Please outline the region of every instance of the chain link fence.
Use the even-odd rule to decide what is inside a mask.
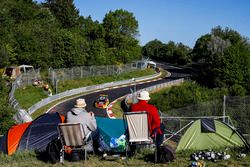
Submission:
[[[250,134],[250,96],[239,97],[237,96],[225,96],[224,101],[225,111],[226,115],[230,116],[232,120],[234,125],[241,133],[246,134]],[[250,136],[248,135],[247,135],[249,139]]]
[[[116,74],[118,75],[122,73],[134,71],[140,69],[145,69],[147,66],[147,60],[140,60],[142,61],[137,61],[132,63],[119,65],[96,66],[85,66],[69,68],[58,69],[54,69],[50,68],[48,71],[49,79],[52,86],[53,84],[53,87],[56,87],[58,81],[77,79],[81,79],[86,78],[92,76],[112,75]]]
[[[186,126],[190,121],[194,121],[198,119],[205,118],[209,118],[218,119],[228,124],[236,129],[241,132],[248,142],[250,143],[250,96],[239,97],[231,96],[225,96],[224,99],[205,102],[187,106],[182,108],[174,109],[170,110],[166,112],[160,112],[162,120],[166,127],[166,134],[172,134],[178,131],[182,128]],[[179,140],[184,131],[179,132],[174,138],[174,140],[177,141]]]
[[[22,109],[15,97],[14,95],[16,90],[21,87],[28,85],[31,85],[35,79],[40,79],[40,69],[30,72],[26,73],[22,73],[22,74],[18,76],[12,84],[11,92],[9,94],[9,101],[10,105],[18,112],[14,115],[14,120],[18,123],[28,122],[32,120],[32,119],[28,113],[27,114],[26,110]]]

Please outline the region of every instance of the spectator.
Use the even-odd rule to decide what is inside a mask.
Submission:
[[[149,92],[147,91],[142,91],[138,94],[137,98],[139,101],[138,103],[134,104],[132,104],[130,110],[131,112],[142,111],[146,111],[148,115],[148,119],[149,131],[152,138],[154,138],[155,136],[156,134],[156,144],[158,148],[162,143],[164,138],[163,132],[164,130],[164,126],[165,125],[161,124],[160,116],[159,116],[157,108],[153,105],[148,104],[149,99],[150,101]]]
[[[81,98],[76,100],[76,105],[74,105],[74,108],[70,109],[72,110],[68,112],[67,115],[66,119],[68,123],[81,123],[83,126],[85,134],[90,134],[93,140],[93,149],[98,153],[108,151],[109,148],[108,147],[105,143],[100,137],[99,132],[97,126],[96,120],[93,112],[87,112],[85,109],[86,105],[85,99],[84,99]]]

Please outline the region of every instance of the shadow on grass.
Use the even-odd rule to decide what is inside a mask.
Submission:
[[[46,151],[35,151],[36,155],[36,157],[37,159],[46,163],[50,163],[49,158],[49,157]]]
[[[140,160],[147,161],[145,162],[155,163],[155,157],[154,153],[149,153],[151,154],[147,154],[140,158]]]

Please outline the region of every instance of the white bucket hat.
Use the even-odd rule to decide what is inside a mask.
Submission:
[[[137,99],[142,100],[150,100],[149,93],[148,91],[140,91],[142,92],[138,93]]]
[[[82,108],[86,106],[86,104],[85,99],[81,98],[83,99],[77,99],[76,101],[76,105],[73,105],[77,108]]]

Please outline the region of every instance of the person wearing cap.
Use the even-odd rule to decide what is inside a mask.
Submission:
[[[164,126],[165,125],[161,124],[160,116],[159,116],[157,108],[153,105],[147,103],[150,99],[149,92],[147,91],[141,91],[138,95],[137,97],[138,101],[137,103],[133,104],[130,106],[130,110],[131,112],[142,111],[146,111],[148,115],[148,124],[150,135],[154,138],[156,134],[156,142],[158,148],[162,143],[164,138],[163,139],[163,134]]]
[[[109,149],[106,145],[105,143],[100,136],[97,126],[96,120],[93,112],[87,112],[85,108],[87,105],[84,98],[80,98],[76,100],[76,103],[72,109],[68,112],[67,111],[66,121],[69,123],[81,123],[83,126],[85,134],[89,135],[88,136],[89,137],[91,135],[92,138],[94,143],[93,144],[95,152],[102,152],[109,151]]]

